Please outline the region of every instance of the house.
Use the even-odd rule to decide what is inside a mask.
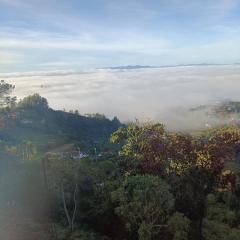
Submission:
[[[48,152],[47,151],[46,156],[49,158],[54,157],[58,157],[62,159],[64,158],[64,152],[50,152],[52,151]]]
[[[29,119],[23,119],[22,118],[21,123],[26,125],[31,124],[33,124],[33,120]]]
[[[71,158],[75,160],[78,160],[83,158],[88,157],[88,155],[80,151],[79,147],[77,150],[71,152]]]

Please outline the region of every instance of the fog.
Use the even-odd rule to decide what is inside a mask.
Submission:
[[[240,100],[240,65],[220,65],[218,66],[192,66],[138,69],[126,69],[112,70],[104,69],[81,72],[67,71],[19,73],[1,75],[1,78],[8,82],[16,85],[15,94],[20,98],[34,93],[38,93],[47,98],[51,107],[57,109],[78,109],[81,114],[97,112],[102,113],[109,117],[117,116],[123,121],[131,121],[136,118],[143,121],[160,121],[166,124],[170,128],[198,128],[204,125],[206,121],[211,121],[210,124],[216,123],[216,119],[209,120],[204,113],[198,112],[193,113],[188,111],[189,108],[200,105],[209,104],[213,104],[220,101],[231,100]]]

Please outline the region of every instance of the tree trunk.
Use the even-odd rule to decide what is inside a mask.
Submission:
[[[202,240],[203,238],[202,231],[203,219],[202,217],[199,221],[199,229],[198,233],[199,235],[199,239]]]
[[[72,222],[67,208],[64,189],[63,183],[61,183],[61,193],[63,204],[64,210],[68,223],[69,227],[72,228]]]
[[[76,182],[75,186],[73,198],[74,202],[74,208],[71,224],[71,229],[73,232],[75,218],[77,209],[77,197],[78,185]]]
[[[46,193],[48,194],[49,189],[48,184],[47,178],[46,163],[45,158],[42,158],[42,162],[43,172],[44,184]]]

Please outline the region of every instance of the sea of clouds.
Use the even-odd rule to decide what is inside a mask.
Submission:
[[[208,104],[213,104],[220,101],[233,100],[240,101],[240,65],[221,65],[216,66],[191,66],[138,69],[117,69],[113,70],[109,69],[103,69],[81,72],[69,71],[37,72],[2,74],[0,77],[9,83],[16,85],[15,94],[20,98],[34,93],[38,93],[47,98],[51,107],[57,109],[73,110],[78,109],[81,114],[98,112],[103,113],[109,117],[117,116],[123,121],[131,121],[135,119],[146,121],[160,121],[166,124],[170,129],[177,129],[198,128],[206,125],[206,121],[212,121],[212,125],[216,120],[206,118],[205,113],[197,112],[189,112],[188,109],[196,106]]]

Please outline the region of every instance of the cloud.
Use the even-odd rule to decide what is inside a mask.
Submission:
[[[3,78],[14,78],[29,77],[54,76],[67,76],[81,74],[85,73],[83,72],[77,72],[73,70],[57,70],[55,71],[43,71],[25,72],[20,72],[6,73],[2,73],[0,76]]]
[[[21,57],[16,54],[12,52],[6,51],[2,51],[0,48],[0,64],[4,64],[2,65],[8,64],[12,64],[14,63],[15,64],[19,59]]]
[[[160,39],[151,39],[149,38],[136,40],[136,35],[133,39],[126,41],[127,40],[122,40],[110,42],[105,42],[91,41],[87,40],[77,37],[73,38],[63,37],[43,37],[35,36],[33,37],[20,37],[16,38],[12,37],[1,37],[0,42],[0,48],[17,49],[42,49],[46,50],[51,49],[68,50],[91,51],[121,52],[131,52],[146,53],[155,54],[157,50],[157,52],[163,51],[169,44],[166,40]]]
[[[108,117],[118,116],[122,120],[126,121],[136,119],[161,121],[167,124],[168,127],[172,129],[176,128],[180,129],[191,127],[204,126],[209,119],[202,113],[189,114],[188,109],[192,107],[204,104],[212,104],[218,101],[222,101],[229,99],[240,101],[239,92],[240,84],[239,80],[240,76],[240,65],[226,65],[224,66],[202,66],[162,68],[150,69],[126,70],[98,70],[87,72],[47,72],[41,74],[37,73],[13,75],[9,74],[7,81],[16,85],[16,94],[21,98],[27,95],[37,92],[48,98],[51,106],[58,109],[78,109],[81,113],[98,112],[105,113]],[[211,123],[217,122],[213,118]]]
[[[240,31],[233,33],[229,36],[230,32],[229,28],[226,29],[219,27],[217,31],[222,33],[218,39],[214,39],[210,41],[189,45],[172,42],[171,39],[156,36],[146,35],[139,37],[139,35],[134,33],[127,37],[127,35],[116,40],[110,38],[103,41],[93,37],[90,39],[86,36],[67,36],[55,34],[49,34],[44,32],[16,31],[19,36],[0,33],[0,49],[6,49],[16,54],[20,54],[23,56],[22,61],[22,65],[35,65],[39,68],[48,69],[68,68],[72,66],[76,70],[83,66],[89,65],[89,67],[103,67],[103,63],[107,66],[132,64],[157,65],[200,63],[234,63],[240,61],[238,53],[240,50],[239,44],[240,38]],[[18,66],[14,65],[12,71]]]

